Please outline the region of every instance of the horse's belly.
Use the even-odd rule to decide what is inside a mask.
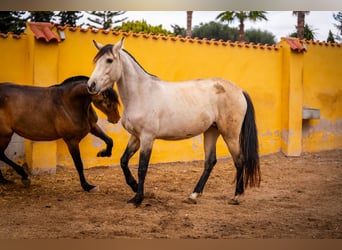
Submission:
[[[164,123],[162,123],[160,127],[157,135],[156,138],[161,139],[170,140],[174,140],[187,139],[198,135],[203,133],[204,132],[211,126],[213,122],[209,119],[205,120],[190,120],[186,119],[186,121],[171,121]]]
[[[37,141],[47,141],[56,140],[60,138],[60,137],[61,136],[57,135],[56,131],[50,131],[44,130],[44,129],[39,131],[34,129],[32,130],[28,130],[22,129],[24,130],[16,129],[15,132],[16,133],[22,137],[26,138],[27,139]]]

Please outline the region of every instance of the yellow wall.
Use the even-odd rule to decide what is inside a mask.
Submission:
[[[5,52],[4,59],[0,61],[0,81],[9,81],[44,86],[54,84],[74,75],[90,75],[94,66],[92,60],[96,52],[92,39],[104,44],[117,42],[121,37],[125,37],[125,47],[147,71],[169,81],[176,81],[207,77],[222,77],[232,81],[247,91],[251,96],[255,106],[261,154],[267,154],[281,151],[289,155],[298,155],[303,151],[312,151],[342,147],[341,138],[341,86],[342,50],[341,46],[307,44],[307,51],[303,53],[293,52],[283,39],[277,46],[254,46],[246,44],[239,46],[235,43],[228,43],[155,36],[143,34],[98,31],[64,28],[65,41],[48,43],[34,39],[32,32],[28,28],[25,35],[18,39],[10,37],[0,39],[0,49]],[[86,167],[105,165],[117,165],[127,143],[129,135],[119,124],[113,125],[108,123],[99,111],[99,124],[114,141],[113,155],[109,158],[97,158],[96,153],[105,146],[101,140],[89,135],[81,142],[81,154]],[[162,162],[198,160],[203,159],[202,136],[198,136],[191,139],[173,142],[157,141],[154,145],[151,163]],[[59,140],[54,144],[57,165],[73,166],[71,158],[63,141]],[[321,109],[321,120],[311,120],[302,122],[301,111],[303,105]],[[220,138],[218,146],[218,157],[227,157],[228,151]],[[133,165],[138,162],[137,154],[132,160]]]
[[[327,46],[326,44],[309,42],[307,45],[307,52],[304,56],[303,87],[303,106],[320,109],[320,120],[303,120],[303,151],[318,151],[326,149],[342,148],[342,50],[341,46]]]

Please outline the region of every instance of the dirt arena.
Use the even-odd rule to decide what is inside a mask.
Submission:
[[[16,183],[0,187],[0,239],[80,239],[153,238],[192,239],[203,238],[224,239],[241,238],[281,238],[285,239],[342,238],[342,149],[324,152],[304,154],[300,157],[289,158],[280,153],[261,157],[262,183],[261,188],[247,189],[239,206],[228,205],[228,200],[233,196],[235,171],[231,159],[219,160],[197,204],[188,204],[184,201],[192,191],[202,171],[202,162],[159,164],[150,166],[145,183],[146,196],[141,206],[137,208],[125,202],[134,195],[126,184],[120,167],[102,167],[90,169],[85,172],[89,182],[100,187],[99,192],[87,193],[82,191],[75,168],[58,168],[56,175],[32,176],[31,187],[25,188],[16,174],[9,170],[5,171],[5,176]],[[136,177],[137,166],[131,166],[132,171]]]

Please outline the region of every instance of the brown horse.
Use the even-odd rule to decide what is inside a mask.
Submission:
[[[110,156],[113,145],[112,139],[106,135],[96,123],[98,119],[96,113],[91,104],[92,103],[108,117],[108,121],[112,123],[117,123],[120,118],[118,110],[119,101],[117,93],[111,88],[107,89],[103,94],[95,95],[89,94],[87,87],[87,82],[89,78],[85,76],[76,76],[66,79],[63,83],[47,87],[39,87],[19,85],[8,83],[4,83],[0,84],[0,159],[12,167],[22,178],[23,184],[30,184],[30,180],[28,175],[24,169],[6,157],[4,152],[8,145],[14,132],[25,138],[36,141],[47,141],[56,140],[62,138],[66,143],[79,175],[82,188],[86,191],[90,191],[96,187],[89,184],[86,180],[83,171],[83,165],[80,154],[79,143],[89,132],[105,141],[107,147],[96,155],[101,157]],[[5,179],[0,170],[0,184],[9,182]]]

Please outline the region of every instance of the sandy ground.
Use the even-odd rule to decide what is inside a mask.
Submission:
[[[233,196],[235,171],[231,159],[220,159],[217,164],[197,204],[188,204],[184,201],[192,191],[203,169],[203,162],[160,164],[150,165],[145,184],[146,197],[141,206],[137,208],[125,202],[134,195],[125,182],[120,167],[100,167],[87,170],[85,173],[89,182],[96,185],[100,188],[99,192],[87,193],[82,191],[75,168],[58,168],[56,175],[46,174],[32,177],[32,183],[29,188],[25,188],[16,174],[9,170],[5,171],[5,176],[16,183],[0,186],[0,239],[101,239],[134,238],[144,239],[167,238],[178,239],[189,238],[238,239],[253,238],[280,238],[285,239],[342,238],[342,150],[305,154],[300,157],[289,158],[280,153],[261,157],[262,183],[260,188],[247,189],[239,206],[228,205],[229,199]],[[136,177],[137,166],[131,166],[132,171]]]

